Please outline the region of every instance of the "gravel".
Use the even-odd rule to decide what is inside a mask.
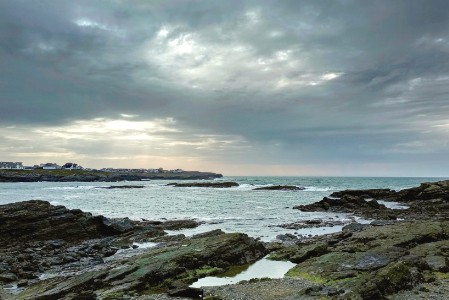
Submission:
[[[288,278],[281,279],[261,280],[254,282],[243,282],[238,284],[213,287],[204,287],[205,295],[214,295],[224,300],[262,300],[285,299],[296,299],[301,290],[314,284],[303,280]]]
[[[230,300],[270,300],[277,299],[289,300],[298,299],[298,295],[302,289],[312,286],[313,284],[304,280],[289,278],[285,278],[281,279],[264,279],[253,282],[244,281],[240,283],[231,285],[204,287],[205,300],[209,296],[217,296],[212,299]],[[192,300],[187,298],[173,298],[163,294],[157,294],[159,295],[143,296],[132,299],[138,300]],[[305,299],[302,295],[301,299]]]

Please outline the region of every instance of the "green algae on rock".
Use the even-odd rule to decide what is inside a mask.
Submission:
[[[56,278],[52,280],[42,281],[30,287],[19,296],[23,299],[31,296],[38,298],[58,298],[76,291],[81,288],[92,291],[99,295],[105,295],[137,292],[141,294],[152,293],[153,289],[167,291],[171,289],[173,282],[183,282],[186,286],[197,278],[206,276],[212,272],[222,272],[233,265],[240,265],[252,262],[264,256],[266,252],[263,244],[243,234],[238,233],[226,234],[221,232],[210,236],[206,235],[183,240],[170,246],[147,250],[143,253],[129,259],[124,265],[107,267],[102,270],[97,270],[67,278]]]

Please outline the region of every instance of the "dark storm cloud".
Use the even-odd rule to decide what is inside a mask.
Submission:
[[[192,151],[198,156],[238,163],[250,160],[255,163],[276,162],[284,164],[321,163],[388,163],[392,161],[413,164],[417,159],[431,161],[448,153],[449,121],[449,3],[445,1],[267,1],[14,1],[0,2],[0,127],[15,125],[22,128],[61,126],[71,131],[73,122],[98,118],[117,119],[122,114],[134,115],[134,121],[175,118],[177,131],[165,142],[181,152]],[[100,141],[97,146],[83,146],[86,155],[107,150],[107,141]],[[225,158],[212,152],[234,146]],[[80,153],[81,149],[64,146],[64,150]],[[5,148],[15,143],[5,138]],[[214,135],[214,139],[205,140],[204,135]],[[11,139],[13,128],[6,132]]]

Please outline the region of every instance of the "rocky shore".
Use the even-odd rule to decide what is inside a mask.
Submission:
[[[53,182],[108,182],[129,181],[152,180],[158,180],[162,179],[171,180],[194,180],[219,178],[224,177],[220,174],[209,172],[187,171],[180,173],[144,173],[124,172],[122,173],[97,171],[75,170],[0,170],[0,182],[38,182],[42,181]]]
[[[182,235],[167,235],[164,230],[195,227],[199,224],[192,220],[170,221],[148,221],[138,222],[127,219],[111,219],[76,210],[69,210],[62,206],[52,206],[48,202],[35,200],[0,206],[0,298],[6,299],[174,299],[200,298],[212,300],[231,299],[448,299],[449,293],[449,180],[433,183],[423,183],[418,187],[400,191],[384,190],[350,190],[334,193],[320,201],[309,205],[294,207],[304,211],[322,211],[341,212],[372,219],[371,223],[363,224],[353,222],[344,226],[342,232],[312,237],[290,236],[287,240],[264,243],[239,233],[227,233],[217,230],[190,237]],[[223,274],[239,266],[245,266],[267,255],[274,260],[288,260],[296,264],[282,279],[256,279],[222,287],[189,288],[190,284],[200,277]],[[299,228],[329,225],[326,220],[313,220],[303,223],[286,224],[285,228]],[[402,205],[401,209],[391,208],[391,200]]]
[[[231,266],[248,264],[264,256],[267,252],[263,244],[241,233],[226,234],[219,230],[187,238],[183,235],[167,236],[164,230],[172,230],[196,227],[197,223],[191,220],[169,221],[164,222],[154,221],[135,222],[128,219],[111,219],[76,210],[69,210],[62,206],[54,206],[45,201],[34,200],[0,206],[0,281],[4,299],[91,299],[120,299],[126,295],[136,295],[166,292],[175,295],[191,295],[198,291],[188,288],[189,283],[208,274],[218,274],[224,272]],[[138,244],[154,243],[154,247],[139,250]],[[6,289],[21,293],[5,295]]]

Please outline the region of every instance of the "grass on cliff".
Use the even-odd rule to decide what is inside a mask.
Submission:
[[[38,176],[42,175],[65,176],[77,176],[75,175],[82,176],[90,175],[97,176],[108,176],[109,174],[108,172],[88,170],[68,170],[64,169],[58,170],[51,170],[36,169],[32,170],[0,170],[0,173],[12,175],[23,176],[31,175]]]

